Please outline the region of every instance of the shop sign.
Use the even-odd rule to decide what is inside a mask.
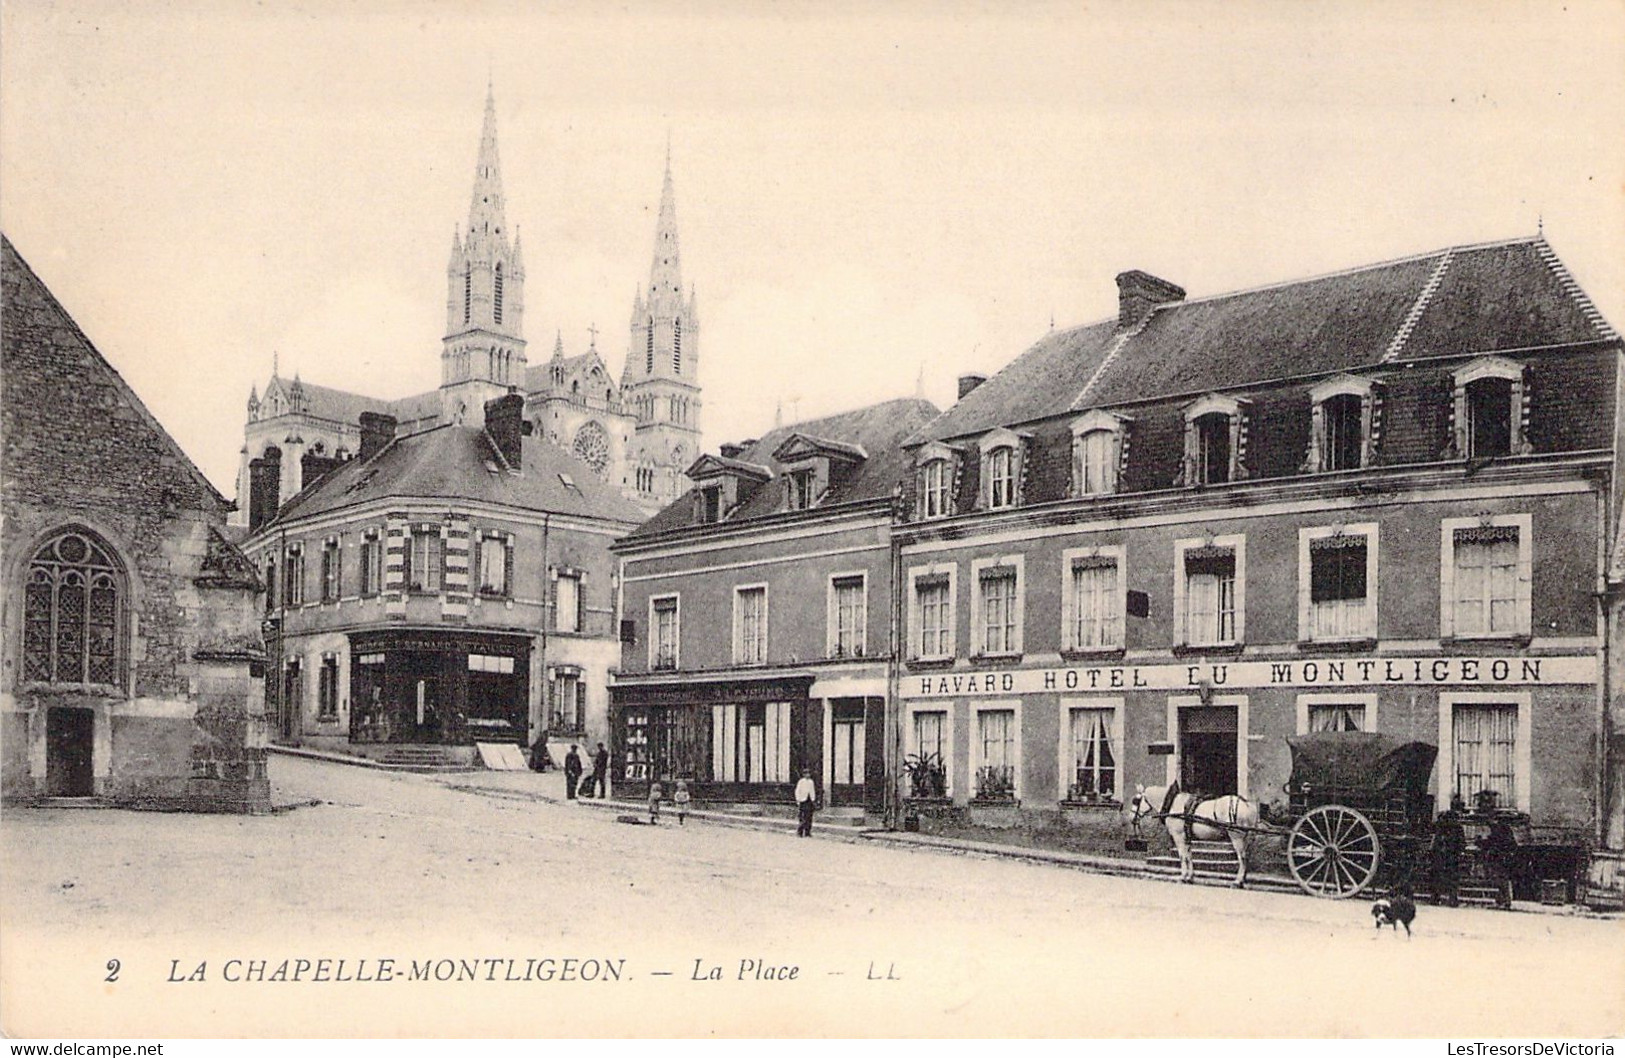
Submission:
[[[1442,656],[1391,658],[1326,658],[1280,661],[1200,661],[1182,664],[1119,665],[911,674],[902,680],[903,698],[918,698],[1139,690],[1160,691],[1213,691],[1278,687],[1347,689],[1386,686],[1528,686],[1596,683],[1597,659],[1590,655],[1557,657],[1476,657]]]

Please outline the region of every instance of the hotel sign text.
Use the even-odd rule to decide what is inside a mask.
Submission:
[[[1186,664],[1123,665],[912,674],[902,681],[903,697],[922,698],[983,695],[1144,690],[1157,691],[1200,690],[1208,686],[1216,692],[1267,687],[1370,688],[1386,685],[1530,685],[1593,684],[1598,679],[1595,656],[1540,657],[1434,657],[1340,658],[1275,661],[1203,661]]]

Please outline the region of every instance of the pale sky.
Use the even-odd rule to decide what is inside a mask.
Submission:
[[[1610,321],[1625,330],[1625,3],[1391,3],[809,4],[580,5],[367,3],[5,2],[0,12],[0,223],[20,251],[168,429],[228,497],[233,493],[247,395],[279,355],[284,375],[391,398],[437,386],[450,235],[466,216],[487,80],[494,81],[509,226],[522,230],[527,268],[525,326],[532,363],[546,359],[560,330],[571,354],[584,350],[592,324],[611,370],[621,370],[634,289],[647,281],[666,139],[671,134],[684,279],[697,289],[706,447],[761,434],[780,401],[801,419],[912,393],[922,370],[926,395],[946,407],[961,372],[997,370],[1047,331],[1115,314],[1115,273],[1140,267],[1203,296],[1474,242],[1532,234],[1538,225]]]

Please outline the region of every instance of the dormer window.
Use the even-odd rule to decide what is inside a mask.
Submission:
[[[1477,359],[1455,372],[1453,451],[1446,454],[1473,460],[1528,454],[1530,449],[1524,429],[1527,391],[1523,364],[1491,355]]]
[[[988,476],[988,506],[995,509],[1012,505],[1014,501],[1014,455],[1012,447],[1004,446],[989,451],[986,461]]]
[[[947,459],[937,458],[926,463],[922,469],[921,506],[924,517],[931,518],[944,516],[948,511],[948,486],[949,474]]]
[[[714,523],[721,520],[722,506],[721,486],[711,486],[699,490],[697,519],[702,523]]]
[[[812,467],[789,472],[785,475],[787,492],[787,509],[794,511],[805,510],[812,507],[815,499],[816,474]]]
[[[1181,482],[1187,486],[1224,484],[1241,477],[1241,452],[1243,409],[1238,401],[1214,393],[1188,406],[1185,413],[1185,454]]]
[[[810,509],[839,488],[851,471],[868,457],[862,446],[834,439],[794,432],[773,450],[772,457],[784,467],[786,509],[794,511]]]
[[[1117,492],[1126,420],[1119,416],[1096,410],[1088,413],[1072,424],[1073,447],[1072,476],[1075,496],[1105,495]]]
[[[1329,380],[1311,389],[1312,414],[1310,448],[1303,469],[1308,472],[1328,472],[1358,469],[1369,464],[1373,445],[1373,424],[1376,400],[1375,387],[1370,380],[1344,375]]]
[[[983,485],[981,490],[983,505],[986,509],[1001,509],[1016,506],[1019,502],[1020,462],[1022,439],[1011,431],[997,430],[982,440],[982,467]]]
[[[916,488],[914,511],[915,518],[930,519],[946,517],[954,513],[954,491],[960,454],[957,450],[939,442],[929,442],[920,448],[915,454]]]

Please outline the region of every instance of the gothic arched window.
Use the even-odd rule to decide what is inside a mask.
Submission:
[[[682,352],[681,345],[682,335],[680,318],[674,320],[673,325],[674,330],[673,361],[674,373],[681,374],[682,362]]]
[[[471,267],[465,265],[464,284],[464,314],[463,321],[465,324],[469,322],[471,317],[471,297],[472,293],[471,278]]]
[[[654,322],[652,316],[647,320],[646,343],[646,374],[652,374],[654,359]]]
[[[120,608],[123,585],[122,571],[106,545],[86,530],[69,528],[50,539],[36,551],[28,568],[24,605],[23,666],[25,680],[55,683],[118,685],[123,653],[120,641]]]
[[[495,267],[493,298],[493,315],[494,323],[500,325],[502,321],[503,309],[503,275],[502,266],[500,262]]]

